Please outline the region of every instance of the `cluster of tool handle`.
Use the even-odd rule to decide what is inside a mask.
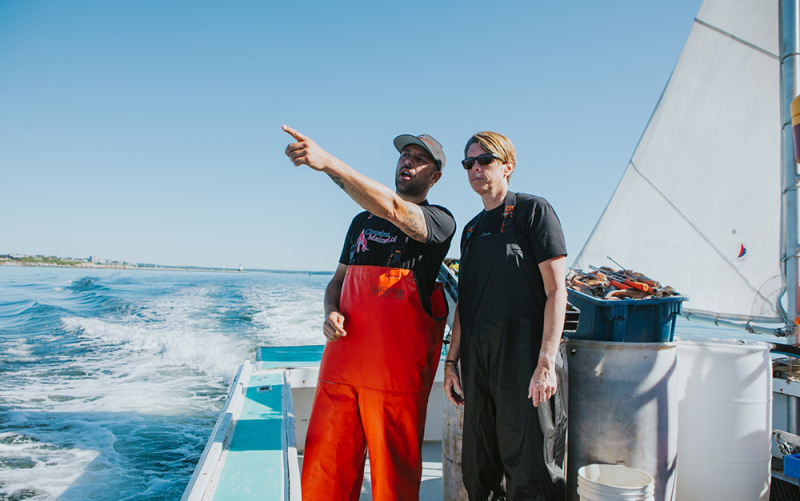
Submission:
[[[679,295],[671,286],[665,286],[641,273],[624,269],[618,271],[609,267],[599,267],[589,266],[591,271],[587,272],[573,269],[569,270],[567,278],[567,287],[587,295],[606,300],[637,299],[643,299],[660,298]]]

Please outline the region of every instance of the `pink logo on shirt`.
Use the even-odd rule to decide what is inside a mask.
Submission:
[[[356,252],[368,251],[367,250],[367,240],[366,240],[364,231],[363,229],[360,235],[357,240]]]

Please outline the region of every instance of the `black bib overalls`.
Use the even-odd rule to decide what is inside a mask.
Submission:
[[[542,336],[546,296],[542,279],[530,245],[524,238],[519,238],[520,232],[514,222],[515,193],[508,192],[505,202],[505,209],[501,231],[486,235],[475,235],[485,212],[468,232],[462,250],[459,281],[459,311],[461,326],[461,353],[465,404],[462,464],[464,482],[471,501],[485,501],[491,492],[500,493],[500,483],[505,471],[507,499],[516,501],[563,499],[563,494],[552,482],[544,462],[543,450],[544,442],[537,412],[528,396],[530,380],[537,365]]]

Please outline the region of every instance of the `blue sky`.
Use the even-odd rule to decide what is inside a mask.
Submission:
[[[429,133],[442,143],[448,159],[443,178],[429,194],[430,201],[450,208],[460,228],[483,207],[459,163],[467,137],[485,128],[506,134],[517,147],[518,163],[510,188],[546,197],[560,215],[571,257],[576,256],[611,196],[679,56],[701,0],[576,2],[513,1],[509,2],[268,2],[108,1],[32,2],[0,0],[0,252],[109,258],[133,262],[255,268],[334,270],[349,221],[360,209],[323,174],[292,166],[282,151],[292,139],[280,129],[285,122],[365,174],[392,187],[397,155],[391,142],[395,135]],[[456,243],[449,254],[458,257]]]

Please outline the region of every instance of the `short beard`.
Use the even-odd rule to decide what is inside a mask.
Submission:
[[[399,177],[395,181],[396,192],[409,198],[415,198],[426,195],[428,188],[427,184],[423,180],[419,178],[409,181],[408,183],[401,187]]]

